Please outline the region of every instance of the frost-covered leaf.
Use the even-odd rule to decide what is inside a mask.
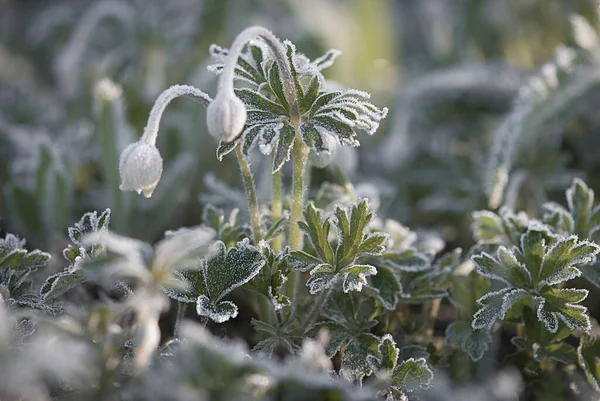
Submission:
[[[585,182],[575,177],[570,187],[566,191],[567,209],[558,204],[551,202],[543,204],[544,213],[543,220],[565,234],[574,234],[581,238],[586,238],[591,240],[593,236],[600,228],[600,205],[594,208],[594,191],[588,187]]]
[[[307,235],[316,255],[311,255],[303,251],[291,251],[288,256],[288,261],[293,269],[310,270],[310,278],[307,284],[313,294],[330,287],[336,282],[341,281],[343,292],[360,291],[367,282],[366,277],[376,275],[378,270],[372,265],[360,264],[361,260],[367,257],[380,255],[384,250],[384,245],[387,239],[386,234],[375,232],[370,232],[367,227],[374,216],[368,209],[368,203],[365,199],[352,206],[349,216],[347,210],[340,206],[336,207],[335,214],[324,219],[321,216],[321,211],[316,208],[313,203],[309,203],[304,212],[304,221],[299,221],[298,225]],[[336,229],[338,240],[335,250],[329,242],[329,234],[332,227]]]
[[[350,339],[342,350],[342,354],[340,371],[340,375],[354,382],[360,383],[365,376],[369,376],[373,373],[373,369],[369,361],[370,357],[376,353],[379,342],[378,338],[372,334],[368,333],[364,333]]]
[[[584,334],[581,338],[577,353],[579,365],[584,371],[589,383],[591,384],[596,391],[600,392],[600,358],[598,357],[600,354],[600,339],[594,336]]]
[[[85,274],[80,270],[65,270],[65,271],[54,274],[48,277],[40,289],[40,295],[43,300],[51,300],[59,297],[68,291],[87,281]]]
[[[571,330],[578,330],[588,331],[591,327],[589,316],[586,307],[579,305],[588,295],[588,291],[583,289],[561,289],[549,287],[545,287],[540,293],[540,297],[536,297],[539,303],[537,314],[538,319],[543,322],[550,333],[556,333],[559,327],[559,319],[563,321]]]
[[[499,291],[488,293],[476,301],[482,306],[473,316],[472,327],[474,330],[485,329],[490,329],[497,320],[502,320],[507,312],[513,305],[517,301],[521,298],[528,296],[528,292],[521,289],[516,289],[506,288]]]
[[[229,301],[221,301],[223,297],[236,288],[248,282],[259,273],[265,262],[259,250],[249,244],[247,238],[228,250],[222,241],[217,241],[211,246],[206,259],[200,261],[200,265],[198,269],[179,271],[175,275],[185,289],[181,290],[170,289],[166,290],[168,296],[183,302],[196,302],[198,314],[209,317],[213,320],[220,323],[236,316],[238,307]]]
[[[566,364],[575,362],[577,359],[577,352],[576,348],[566,343],[557,343],[546,346],[541,346],[536,343],[532,346],[533,350],[533,356],[536,361],[541,362],[547,358]]]
[[[433,377],[433,371],[428,366],[426,360],[422,358],[418,359],[411,358],[399,364],[392,377],[392,385],[404,392],[412,392],[419,389],[425,390],[430,388]]]
[[[403,290],[399,279],[392,270],[381,265],[377,270],[377,274],[370,277],[371,283],[371,287],[376,291],[375,295],[381,303],[384,308],[389,310],[393,310],[395,309]]]
[[[579,265],[586,264],[594,260],[595,256],[600,252],[600,248],[597,244],[586,241],[581,241],[575,236],[561,238],[552,246],[547,250],[539,271],[539,286],[552,285],[564,281],[564,278],[570,279],[574,277],[573,269]]]
[[[514,287],[523,288],[527,288],[531,286],[531,275],[525,266],[519,262],[512,252],[502,246],[498,250],[495,258],[485,252],[471,257],[477,268],[478,273],[484,276],[499,280]]]
[[[456,343],[460,344],[462,351],[467,353],[473,361],[477,361],[481,359],[487,351],[492,341],[492,337],[490,331],[486,329],[473,330],[470,324],[466,322],[459,321],[450,324],[446,330],[446,342],[450,344]]]

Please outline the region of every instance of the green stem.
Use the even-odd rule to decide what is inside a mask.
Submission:
[[[246,194],[247,194],[250,216],[253,229],[253,236],[254,244],[257,246],[261,239],[260,219],[260,215],[255,187],[251,170],[248,161],[245,159],[241,149],[241,141],[236,147],[236,153],[242,176]]]
[[[185,315],[186,303],[184,302],[178,301],[177,312],[176,320],[174,330],[174,338],[179,338],[180,336],[181,325],[183,321]]]
[[[292,197],[292,202],[290,223],[288,244],[293,249],[300,249],[302,246],[302,239],[301,232],[297,222],[301,220],[304,206],[305,176],[306,166],[309,152],[307,148],[297,134],[293,147],[293,162]]]
[[[296,136],[292,151],[293,165],[292,192],[292,202],[288,242],[291,249],[302,249],[303,237],[297,222],[301,220],[304,206],[305,178],[305,173],[309,152],[308,148],[304,145],[299,135],[298,130],[296,130]],[[294,314],[301,283],[300,274],[298,271],[292,271],[289,275],[285,288],[285,292],[292,302],[292,314]]]
[[[441,298],[435,298],[431,304],[431,308],[429,312],[429,319],[428,326],[426,330],[426,335],[429,337],[433,337],[435,328],[435,323],[437,319],[439,312],[441,304]]]
[[[272,175],[272,217],[274,222],[281,218],[283,209],[282,200],[282,176],[281,169]],[[273,239],[272,243],[272,247],[274,251],[278,252],[282,249],[283,245],[283,235],[279,235]]]

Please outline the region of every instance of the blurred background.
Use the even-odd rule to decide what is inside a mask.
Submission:
[[[125,145],[140,136],[152,104],[161,91],[174,84],[191,84],[214,96],[217,78],[205,68],[210,62],[208,49],[212,42],[227,48],[241,29],[256,24],[270,28],[280,39],[289,39],[311,59],[332,47],[344,53],[324,75],[338,84],[371,92],[376,105],[390,108],[389,116],[375,136],[361,138],[362,147],[338,152],[336,162],[361,195],[371,197],[381,217],[395,218],[410,227],[439,230],[449,246],[470,246],[470,211],[503,205],[535,212],[543,200],[564,200],[564,191],[574,176],[582,176],[596,189],[600,188],[598,148],[600,59],[595,29],[598,25],[597,3],[590,0],[55,0],[0,0],[0,228],[27,237],[30,246],[52,251],[64,248],[67,227],[87,211],[112,208],[112,230],[148,241],[158,240],[166,229],[199,224],[203,206],[208,202],[227,209],[246,206],[234,158],[216,161],[214,140],[206,132],[204,107],[185,99],[173,101],[162,121],[158,145],[165,160],[165,174],[152,199],[118,191],[118,156]],[[269,201],[269,169],[257,157],[253,164],[262,198]],[[333,167],[312,171],[312,194],[326,181],[338,182]]]

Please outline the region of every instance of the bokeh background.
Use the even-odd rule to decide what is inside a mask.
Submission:
[[[140,136],[152,104],[161,91],[173,84],[193,84],[214,96],[217,78],[205,68],[210,64],[208,48],[213,42],[227,48],[240,30],[255,23],[270,28],[280,39],[290,39],[310,58],[334,47],[344,53],[325,75],[339,84],[372,92],[375,105],[390,107],[389,117],[375,136],[361,139],[362,147],[338,152],[336,162],[362,195],[372,198],[382,217],[394,218],[411,227],[441,232],[449,247],[471,245],[470,211],[504,204],[533,211],[546,199],[564,200],[564,191],[574,175],[584,177],[594,189],[600,187],[598,148],[598,68],[592,32],[573,31],[573,15],[580,15],[594,30],[598,25],[596,0],[585,0],[51,0],[0,0],[0,228],[27,237],[29,245],[51,251],[64,248],[67,227],[86,211],[112,208],[112,230],[148,241],[158,240],[166,229],[199,224],[203,206],[210,202],[226,209],[238,207],[245,213],[245,199],[234,160],[216,161],[214,141],[205,130],[205,108],[186,99],[177,100],[166,110],[158,145],[165,159],[165,175],[151,200],[118,190],[118,156],[125,145]],[[258,157],[252,164],[262,198],[268,201],[269,173]],[[311,192],[315,194],[322,182],[337,180],[334,168],[313,169]],[[521,125],[514,135],[515,118]]]

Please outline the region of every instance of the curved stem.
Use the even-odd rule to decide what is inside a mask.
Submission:
[[[257,246],[261,239],[260,218],[260,213],[252,173],[248,161],[245,159],[241,149],[241,141],[235,146],[236,154],[240,168],[244,185],[248,200],[249,211],[253,230],[253,236],[254,244]]]
[[[286,98],[290,107],[290,120],[299,120],[300,114],[297,94],[292,73],[288,61],[285,49],[280,41],[268,30],[259,26],[254,26],[245,29],[236,37],[230,49],[224,65],[223,71],[220,77],[219,84],[219,91],[224,90],[233,91],[234,76],[238,58],[247,42],[258,37],[262,39],[268,46],[272,53],[279,68]]]
[[[280,169],[276,172],[272,174],[272,217],[274,222],[275,222],[282,217],[283,206],[282,203],[282,174]],[[283,245],[283,236],[281,234],[274,238],[272,242],[272,246],[273,250],[277,252],[281,250]]]
[[[321,291],[312,308],[310,313],[306,317],[300,324],[298,327],[308,329],[320,315],[320,311],[324,303],[331,291],[331,288]]]
[[[201,90],[195,87],[187,85],[174,85],[162,92],[155,102],[150,113],[147,124],[144,130],[141,140],[145,141],[149,144],[155,146],[158,133],[160,121],[165,110],[169,103],[176,98],[184,96],[188,97],[201,103],[206,106],[211,102],[211,97]]]

